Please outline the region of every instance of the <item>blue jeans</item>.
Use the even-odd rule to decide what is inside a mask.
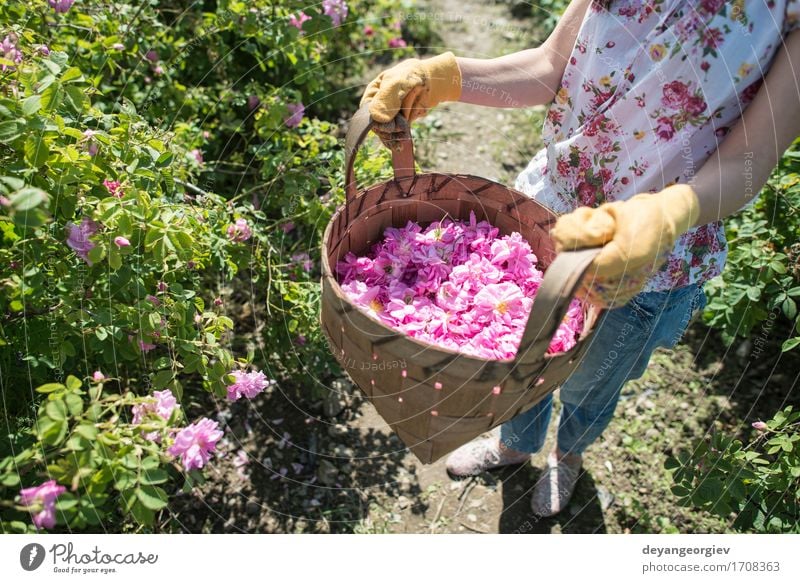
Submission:
[[[611,420],[623,385],[629,380],[639,378],[645,371],[652,352],[658,347],[673,348],[684,334],[694,310],[702,310],[706,304],[706,298],[701,285],[692,284],[666,291],[642,292],[624,306],[606,311],[597,323],[582,361],[560,388],[560,399],[562,406],[559,419],[557,443],[561,452],[580,454],[601,435]],[[553,398],[551,394],[527,411],[522,413],[501,426],[501,438],[505,445],[518,451],[535,453],[543,447],[551,414]]]

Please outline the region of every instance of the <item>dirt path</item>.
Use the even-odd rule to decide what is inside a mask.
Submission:
[[[422,122],[435,129],[419,146],[421,166],[432,170],[472,174],[499,181],[509,183],[539,147],[538,139],[542,108],[525,111],[497,108],[490,108],[460,103],[445,103],[434,109]],[[480,58],[492,58],[538,44],[541,40],[529,20],[513,19],[508,4],[480,2],[475,0],[429,0],[426,4],[436,29],[442,40],[441,46],[431,47],[430,52],[437,53],[451,50],[458,56]]]
[[[406,461],[425,499],[425,511],[421,512],[404,498],[398,501],[386,500],[382,507],[385,516],[370,516],[367,520],[396,532],[499,532],[499,516],[504,508],[503,483],[490,476],[462,481],[451,481],[446,474],[444,459],[426,467],[408,453]],[[518,112],[459,103],[443,104],[430,113],[424,122],[434,131],[424,132],[425,139],[416,145],[421,166],[439,171],[474,174],[496,180],[507,178],[508,171],[498,153],[509,140]],[[507,5],[469,0],[432,0],[426,3],[429,16],[435,20],[437,33],[442,37],[441,47],[431,47],[433,53],[451,50],[459,56],[487,58],[509,53],[526,27],[526,22],[513,22]],[[364,433],[374,431],[389,434],[390,430],[370,404],[364,402],[354,426]]]

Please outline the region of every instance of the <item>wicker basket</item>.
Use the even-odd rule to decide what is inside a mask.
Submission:
[[[346,203],[338,209],[325,231],[322,248],[322,274],[321,325],[333,352],[344,369],[375,406],[378,412],[422,463],[431,463],[484,432],[525,411],[556,389],[575,369],[585,351],[600,310],[590,305],[585,312],[585,326],[574,349],[557,355],[545,354],[551,339],[566,312],[582,276],[596,254],[597,248],[556,254],[548,233],[557,216],[524,194],[487,179],[466,175],[430,173],[415,174],[412,142],[408,133],[393,152],[394,179],[359,191],[355,185],[353,167],[356,152],[370,130],[371,121],[366,105],[353,116],[346,139]],[[347,298],[336,279],[335,266],[347,253],[364,254],[389,226],[403,227],[410,219],[423,225],[443,218],[468,219],[470,212],[496,226],[503,235],[518,231],[530,244],[545,272],[515,359],[505,361],[481,359],[424,343],[390,328],[365,314]]]

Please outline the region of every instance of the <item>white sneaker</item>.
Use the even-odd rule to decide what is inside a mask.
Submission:
[[[552,451],[547,460],[547,466],[534,488],[531,503],[532,510],[537,517],[549,517],[557,514],[565,508],[571,498],[580,475],[582,460],[574,461],[558,460],[556,453]]]
[[[464,477],[478,475],[484,471],[508,465],[525,463],[530,459],[530,454],[514,450],[503,445],[498,436],[475,440],[462,446],[449,455],[446,462],[447,471],[454,477]]]

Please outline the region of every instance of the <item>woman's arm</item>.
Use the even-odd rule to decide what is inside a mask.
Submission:
[[[783,153],[800,133],[800,31],[794,31],[787,36],[783,45],[779,48],[772,65],[754,99],[730,133],[704,164],[691,182],[700,203],[700,214],[697,224],[704,224],[721,219],[737,212],[759,192]]]
[[[544,104],[552,101],[561,81],[567,61],[573,49],[582,20],[591,0],[572,0],[554,30],[541,46],[492,59],[456,58],[462,77],[462,92],[459,101],[484,106],[513,108]]]

